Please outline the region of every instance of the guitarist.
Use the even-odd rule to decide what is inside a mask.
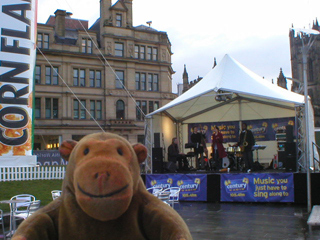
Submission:
[[[245,167],[244,171],[248,172],[252,172],[251,171],[253,167],[253,152],[252,147],[254,146],[255,142],[254,136],[253,135],[251,131],[247,129],[247,125],[246,123],[242,123],[242,130],[240,134],[240,138],[238,144],[241,148],[245,165]]]

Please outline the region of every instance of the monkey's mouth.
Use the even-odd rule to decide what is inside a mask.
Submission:
[[[80,191],[81,192],[86,195],[92,198],[105,198],[113,196],[123,191],[128,188],[129,184],[128,184],[125,186],[119,189],[107,194],[103,195],[95,195],[87,192],[82,189],[79,185],[78,183],[78,188]]]

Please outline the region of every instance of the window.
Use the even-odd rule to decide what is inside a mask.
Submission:
[[[90,113],[92,117],[98,120],[101,120],[102,118],[102,102],[100,101],[90,100]]]
[[[145,46],[135,45],[135,50],[134,57],[137,59],[157,61],[158,59],[158,49],[157,47]]]
[[[146,115],[147,113],[147,101],[141,101],[141,108],[144,114]]]
[[[146,90],[146,74],[145,73],[141,73],[141,90],[144,91]]]
[[[141,120],[142,120],[141,105],[141,101],[136,101],[136,120],[140,121]]]
[[[149,113],[151,113],[159,108],[159,102],[157,101],[149,101]]]
[[[39,33],[38,32],[37,39],[37,44],[38,48],[43,49],[49,49],[49,34]]]
[[[91,119],[94,118],[95,119],[96,118],[95,109],[95,101],[94,100],[90,100],[90,109]]]
[[[74,99],[73,110],[74,108],[74,119],[86,119],[86,101],[84,100],[80,100],[80,104],[79,101],[76,99]]]
[[[155,111],[160,108],[158,107],[160,106],[158,101],[155,101],[154,104],[154,111]]]
[[[45,84],[48,85],[58,85],[58,69],[57,67],[53,67],[51,68],[50,66],[46,66],[45,71]]]
[[[148,74],[148,91],[153,91],[153,75],[152,74]]]
[[[145,46],[140,46],[140,59],[144,60],[145,58]]]
[[[115,43],[115,56],[122,57],[124,56],[124,47],[123,43]]]
[[[80,100],[81,104],[80,109],[80,119],[86,119],[86,101],[84,100]]]
[[[35,109],[34,114],[35,112],[35,118],[37,119],[41,118],[41,99],[39,98],[35,98]]]
[[[147,60],[152,60],[152,47],[148,47],[147,50]]]
[[[159,91],[159,89],[158,76],[159,75],[155,74],[153,76],[153,91]]]
[[[159,60],[158,59],[158,49],[157,48],[153,48],[152,56],[152,60],[155,61]]]
[[[135,76],[136,88],[136,90],[140,90],[145,91],[146,89],[146,74],[144,73],[139,73],[137,72]]]
[[[47,67],[44,69],[46,69],[45,73],[45,77],[46,81],[45,79],[45,84],[50,85],[51,85],[51,67]]]
[[[125,119],[125,105],[123,101],[122,100],[118,100],[116,104],[116,118],[119,119]]]
[[[80,79],[80,85],[81,87],[85,87],[85,70],[81,69],[80,72],[80,76],[79,81]]]
[[[41,66],[38,66],[38,64],[35,68],[35,84],[41,84]]]
[[[153,101],[149,101],[149,113],[152,113],[154,110],[154,106]]]
[[[136,90],[140,90],[140,73],[136,73],[135,76]]]
[[[143,120],[145,118],[142,116],[147,114],[147,113],[151,113],[158,109],[159,109],[159,101],[143,101],[140,100],[136,101],[136,120],[139,121]],[[148,109],[148,112],[147,111]]]
[[[74,105],[73,103],[74,109],[74,119],[79,119],[79,103],[77,99],[74,99]]]
[[[115,70],[117,71],[115,71],[116,73],[116,88],[124,88],[124,83],[125,85],[124,80],[124,71]]]
[[[122,14],[116,14],[116,27],[121,27],[122,25]]]
[[[134,52],[134,58],[138,59],[139,57],[139,45],[135,45]]]
[[[59,110],[58,99],[56,98],[46,98],[45,101],[45,118],[48,119],[57,119],[58,117],[58,108]]]
[[[101,120],[102,118],[102,101],[98,100],[100,101],[96,101],[96,119]]]
[[[83,69],[74,69],[73,72],[73,84],[74,86],[78,86],[85,87],[85,70]]]
[[[148,74],[148,86],[147,91],[159,91],[159,84],[158,75],[156,74]],[[142,91],[142,88],[141,89]]]
[[[90,87],[99,87],[97,88],[101,87],[101,71],[90,70],[89,77],[90,83]]]
[[[78,86],[79,84],[79,79],[78,81],[79,77],[79,70],[78,69],[74,69],[73,72],[73,84],[74,86]]]
[[[82,37],[82,41],[81,52],[83,53],[87,53],[92,54],[92,41],[91,39],[83,38]]]

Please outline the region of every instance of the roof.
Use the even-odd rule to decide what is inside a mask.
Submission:
[[[165,111],[176,119],[183,119],[216,105],[221,104],[221,101],[216,100],[217,96],[226,96],[227,93],[230,99],[224,99],[230,101],[233,99],[242,97],[243,98],[263,102],[273,103],[285,107],[293,107],[296,105],[304,105],[304,96],[280,87],[264,79],[245,67],[228,55],[225,55],[221,62],[214,68],[198,83],[186,92],[167,104],[161,108],[148,115],[149,116]]]
[[[83,28],[88,29],[88,22],[87,20],[73,19],[75,18],[66,17],[65,20],[65,27],[66,29],[70,29],[83,30]],[[48,25],[55,26],[55,16],[51,15],[48,19],[46,23]]]

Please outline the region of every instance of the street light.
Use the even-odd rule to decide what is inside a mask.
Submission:
[[[313,29],[309,29],[293,28],[293,30],[304,35],[308,35],[310,36],[309,40],[305,45],[304,41],[303,36],[301,36],[302,44],[302,50],[301,48],[302,53],[303,73],[304,91],[305,113],[305,139],[306,137],[305,146],[305,159],[306,163],[307,179],[307,191],[308,209],[309,214],[311,211],[311,180],[310,171],[309,150],[310,145],[309,138],[309,116],[308,95],[308,90],[307,69],[307,56],[308,52],[310,49],[316,38],[312,38],[312,35],[319,35],[320,33],[319,31]]]

